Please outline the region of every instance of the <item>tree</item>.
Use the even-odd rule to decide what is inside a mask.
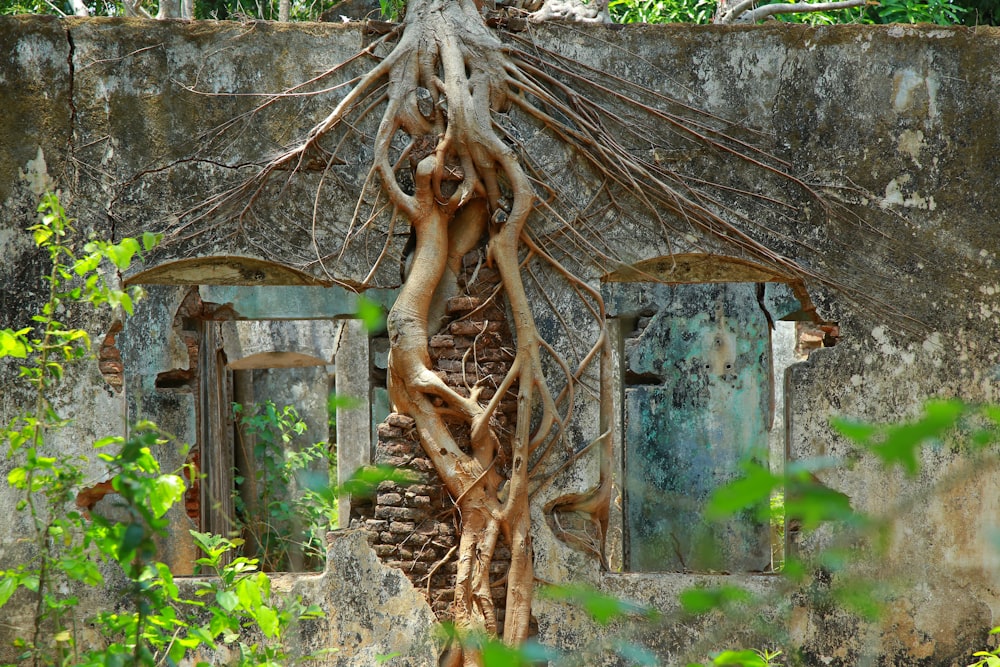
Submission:
[[[530,509],[534,494],[581,457],[596,452],[600,476],[593,488],[548,502],[549,516],[571,511],[589,516],[599,558],[608,519],[611,439],[610,350],[601,295],[577,275],[583,265],[613,267],[622,262],[602,239],[604,228],[621,218],[650,220],[666,238],[680,239],[692,228],[720,248],[757,261],[788,277],[835,287],[863,302],[866,297],[830,276],[806,269],[769,241],[769,230],[753,221],[810,210],[816,216],[839,216],[838,209],[771,155],[753,145],[753,134],[666,96],[559,56],[516,30],[525,27],[524,9],[493,11],[472,0],[412,0],[401,24],[392,26],[357,56],[374,58],[374,65],[300,142],[262,167],[256,175],[206,202],[176,229],[173,242],[190,241],[199,228],[229,224],[239,234],[271,182],[310,165],[324,172],[363,141],[373,152],[346,244],[377,227],[386,237],[368,278],[388,256],[392,239],[408,226],[416,237],[412,266],[388,318],[390,395],[396,410],[413,417],[423,447],[458,508],[462,520],[454,611],[460,631],[497,633],[497,616],[491,597],[491,562],[500,539],[510,546],[504,641],[515,646],[529,635],[534,580]],[[483,398],[481,384],[460,393],[443,382],[432,365],[428,347],[434,311],[451,291],[461,257],[481,244],[499,274],[516,342],[510,369],[491,398]],[[542,269],[564,282],[591,314],[589,328],[564,323],[566,337],[582,344],[572,358],[541,335],[535,319],[539,304],[530,299],[524,277]],[[574,152],[595,186],[585,203],[544,172],[511,119],[516,116]],[[721,186],[690,176],[660,153],[678,137],[682,146],[709,148],[739,162],[750,174],[729,173]],[[579,394],[597,393],[603,431],[581,449],[572,439]],[[512,434],[502,432],[495,417],[506,392],[516,393],[518,410]],[[801,257],[812,252],[807,244],[785,238]],[[474,650],[450,659],[476,665]],[[468,430],[470,449],[462,450],[457,433]],[[378,125],[370,140],[362,128],[373,119]],[[578,10],[562,6],[541,12],[573,13]],[[322,179],[314,201],[322,206]],[[627,109],[628,118],[619,117],[614,107]],[[591,7],[582,7],[589,18],[598,18]]]

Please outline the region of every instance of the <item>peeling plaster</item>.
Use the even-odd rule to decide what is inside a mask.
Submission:
[[[901,152],[910,156],[918,167],[922,166],[919,159],[919,155],[924,146],[924,133],[920,130],[905,130],[900,135],[898,139],[897,149]]]
[[[24,171],[19,170],[19,177],[27,181],[30,189],[33,194],[39,197],[45,193],[50,192],[55,190],[55,182],[49,175],[47,171],[47,166],[42,148],[39,146],[37,151],[36,158],[27,162],[26,167]]]
[[[912,208],[934,211],[937,207],[933,194],[925,197],[916,193],[908,194],[903,192],[903,186],[910,182],[911,178],[908,174],[904,174],[895,179],[890,180],[886,186],[884,196],[880,203],[882,207],[897,205]]]

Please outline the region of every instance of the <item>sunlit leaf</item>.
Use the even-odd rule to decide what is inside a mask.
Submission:
[[[24,342],[10,329],[0,330],[0,358],[5,357],[26,358],[28,350]]]
[[[3,607],[10,598],[19,585],[17,579],[6,573],[1,580],[0,578],[0,607]]]
[[[163,235],[162,233],[143,232],[142,243],[144,250],[148,251],[154,248],[162,241]]]
[[[733,603],[744,602],[752,599],[752,595],[744,589],[732,586],[721,586],[719,587],[695,587],[683,591],[678,598],[684,610],[692,614],[703,614]]]
[[[720,653],[713,658],[713,665],[720,666],[747,667],[767,667],[767,663],[759,654],[752,650],[728,650]]]
[[[255,617],[262,632],[267,638],[274,638],[278,632],[279,626],[277,613],[270,607],[266,606],[260,606],[256,611]]]
[[[129,315],[133,315],[134,311],[134,307],[133,302],[130,296],[127,292],[123,291],[119,293],[119,301],[121,306],[125,312]]]
[[[96,253],[92,253],[87,256],[76,261],[73,266],[73,269],[76,274],[82,276],[96,269],[100,262],[100,255]]]
[[[95,441],[92,445],[93,448],[97,449],[105,447],[109,445],[116,444],[120,444],[124,442],[124,438],[120,436],[106,436],[108,437],[101,438]]]
[[[25,484],[27,475],[26,470],[22,467],[18,467],[11,470],[8,474],[7,480],[9,485],[15,488],[22,488]]]
[[[129,237],[122,239],[122,242],[116,245],[112,245],[107,248],[107,254],[109,258],[115,265],[120,270],[124,271],[130,266],[132,258],[135,253],[139,251],[139,244],[134,238]]]
[[[261,592],[256,582],[248,578],[242,579],[237,583],[236,590],[237,595],[243,608],[249,610],[255,609],[261,606],[262,602]]]
[[[334,414],[337,409],[355,409],[361,407],[362,403],[357,397],[340,395],[338,394],[331,394],[328,399],[328,410],[330,414]]]
[[[781,477],[775,476],[765,467],[753,462],[749,462],[744,465],[745,475],[717,489],[713,493],[706,506],[706,516],[711,519],[723,519],[731,516],[747,508],[754,507],[766,506],[773,490],[781,485],[782,481]]]
[[[185,485],[183,481],[178,475],[168,474],[155,478],[150,497],[151,508],[154,514],[157,518],[161,517],[177,502],[183,497],[185,490]]]
[[[221,607],[227,611],[233,611],[239,604],[239,599],[237,595],[231,591],[225,590],[217,591],[215,596],[216,600]]]
[[[357,317],[361,320],[365,327],[370,332],[381,331],[385,326],[385,313],[382,306],[375,302],[363,296],[359,296],[357,303]]]
[[[416,482],[416,477],[412,472],[385,465],[366,466],[359,469],[342,485],[341,492],[350,494],[356,497],[372,497],[380,483],[388,481],[401,485],[409,485]]]

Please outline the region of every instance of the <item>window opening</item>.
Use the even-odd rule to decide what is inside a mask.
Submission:
[[[325,364],[319,366],[284,368],[232,368],[234,448],[233,454],[234,522],[244,540],[243,555],[260,559],[262,569],[269,571],[321,571],[325,561],[325,532],[337,527],[337,499],[331,488],[336,482],[336,453],[335,432],[331,431],[326,396],[332,391],[330,374]]]
[[[753,572],[770,570],[772,559],[772,535],[765,507],[750,509],[726,522],[709,521],[704,515],[705,504],[714,490],[734,479],[746,459],[769,466],[775,404],[774,375],[777,369],[772,348],[772,332],[778,319],[794,317],[803,308],[789,286],[782,283],[726,282],[691,284],[621,282],[604,284],[610,313],[619,319],[621,337],[619,350],[622,367],[624,568],[629,571]],[[783,441],[776,462],[783,460]]]
[[[299,418],[309,425],[302,440],[296,432],[282,452],[300,460],[288,478],[289,496],[274,501],[282,512],[307,490],[324,496],[309,498],[308,509],[326,513],[313,517],[317,531],[303,531],[288,514],[278,555],[261,559],[268,570],[308,570],[322,568],[326,531],[336,525],[336,499],[331,492],[331,476],[347,476],[371,461],[371,417],[384,409],[372,401],[384,392],[384,371],[371,367],[370,334],[357,319],[358,295],[345,289],[300,284],[248,286],[226,282],[192,285],[186,273],[176,280],[160,271],[150,290],[176,305],[172,321],[162,322],[159,315],[129,321],[119,339],[130,341],[123,347],[124,364],[133,376],[126,379],[132,418],[173,419],[172,432],[191,446],[186,459],[199,470],[184,500],[190,524],[173,526],[169,542],[190,543],[188,528],[235,537],[241,536],[253,505],[261,503],[260,495],[245,485],[248,478],[256,482],[262,461],[252,453],[256,442],[245,443],[246,429],[233,411],[233,402],[246,406],[273,404],[277,415],[292,404]],[[313,445],[335,441],[337,431],[349,421],[349,446],[327,457],[335,465],[342,453],[349,463],[332,468],[320,465],[321,450]],[[328,401],[335,384],[353,398],[350,406],[331,407]],[[377,303],[392,304],[394,290],[370,290],[365,296]],[[148,341],[169,325],[174,332],[159,349],[149,350]],[[247,556],[261,557],[261,540],[247,540]],[[155,374],[154,386],[147,388],[145,374]],[[184,362],[173,368],[161,364],[172,359]],[[155,287],[188,284],[187,290]],[[177,408],[191,405],[188,419]],[[349,510],[349,501],[340,503],[342,513]]]

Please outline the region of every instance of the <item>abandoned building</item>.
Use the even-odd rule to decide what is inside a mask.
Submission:
[[[1000,382],[1000,176],[1000,30],[911,26],[604,27],[531,24],[530,39],[557,53],[753,131],[752,140],[842,214],[824,217],[815,207],[759,221],[770,244],[809,271],[804,279],[728,251],[695,227],[670,239],[638,209],[601,227],[602,247],[615,251],[616,265],[574,264],[581,282],[603,298],[612,351],[610,366],[589,377],[614,389],[610,420],[591,391],[579,391],[570,449],[583,452],[531,500],[535,581],[541,584],[582,584],[662,613],[661,621],[602,626],[572,603],[539,595],[532,608],[532,630],[540,643],[584,655],[625,636],[669,665],[727,648],[782,648],[803,665],[965,666],[1000,622],[1000,490],[996,458],[974,459],[959,437],[922,450],[917,476],[859,454],[829,424],[837,416],[882,423],[915,418],[929,399],[955,396],[971,403],[995,403]],[[339,482],[364,466],[385,463],[414,472],[409,484],[384,482],[371,497],[342,497],[324,563],[301,551],[285,554],[275,585],[321,606],[326,615],[302,631],[305,646],[338,648],[324,660],[337,665],[436,665],[440,641],[432,627],[449,615],[461,521],[416,436],[413,419],[393,412],[386,384],[390,338],[358,317],[364,307],[390,308],[400,293],[407,231],[346,246],[371,157],[362,143],[347,161],[310,163],[260,195],[251,214],[223,226],[189,213],[251,173],[322,120],[365,65],[348,59],[373,39],[363,24],[281,24],[4,17],[0,21],[0,248],[0,328],[26,326],[44,300],[43,261],[28,233],[41,193],[57,189],[79,232],[114,239],[162,231],[166,241],[120,277],[148,294],[131,317],[71,312],[92,337],[96,359],[66,376],[63,411],[73,422],[57,436],[67,455],[85,454],[91,442],[147,418],[175,436],[178,444],[163,453],[165,470],[194,462],[201,475],[174,513],[160,557],[178,575],[195,575],[192,530],[227,533],[256,498],[240,497],[238,479],[254,475],[253,443],[231,405],[293,404],[309,429],[292,442],[334,442]],[[751,456],[774,471],[795,460],[840,461],[815,472],[824,485],[845,495],[855,509],[892,520],[884,546],[861,559],[866,580],[884,583],[882,613],[875,619],[829,600],[830,576],[811,575],[791,588],[774,570],[783,553],[816,553],[835,537],[835,528],[799,533],[789,517],[778,527],[748,514],[718,524],[704,517],[706,499]],[[428,346],[433,369],[456,392],[475,382],[488,401],[513,360],[514,332],[496,292],[499,277],[478,247],[466,254]],[[568,358],[593,330],[585,303],[541,269],[528,290],[542,336]],[[509,132],[536,157],[535,169],[587,208],[599,185],[558,140],[512,111]],[[585,448],[605,431],[611,434],[613,486],[607,536],[595,535],[577,513],[549,511],[557,497],[587,491],[599,476],[597,455]],[[682,614],[677,596],[689,588],[740,587],[770,601],[747,616]],[[629,150],[722,183],[741,176],[723,151],[650,148],[636,143]],[[0,492],[0,569],[23,561],[25,525],[13,489]],[[7,604],[0,630],[0,663],[15,659],[9,643],[31,620],[31,611]],[[4,424],[25,407],[15,362],[4,365],[0,409]],[[349,64],[316,94],[274,98],[344,61]],[[499,546],[492,564],[502,625],[503,573],[511,555]],[[514,394],[500,401],[495,422],[512,429],[519,408]],[[97,490],[79,502],[92,509],[114,501]],[[114,605],[114,591],[98,592],[92,608]],[[368,275],[384,244],[391,259]],[[765,178],[757,195],[781,200]],[[94,461],[93,484],[107,481]]]

